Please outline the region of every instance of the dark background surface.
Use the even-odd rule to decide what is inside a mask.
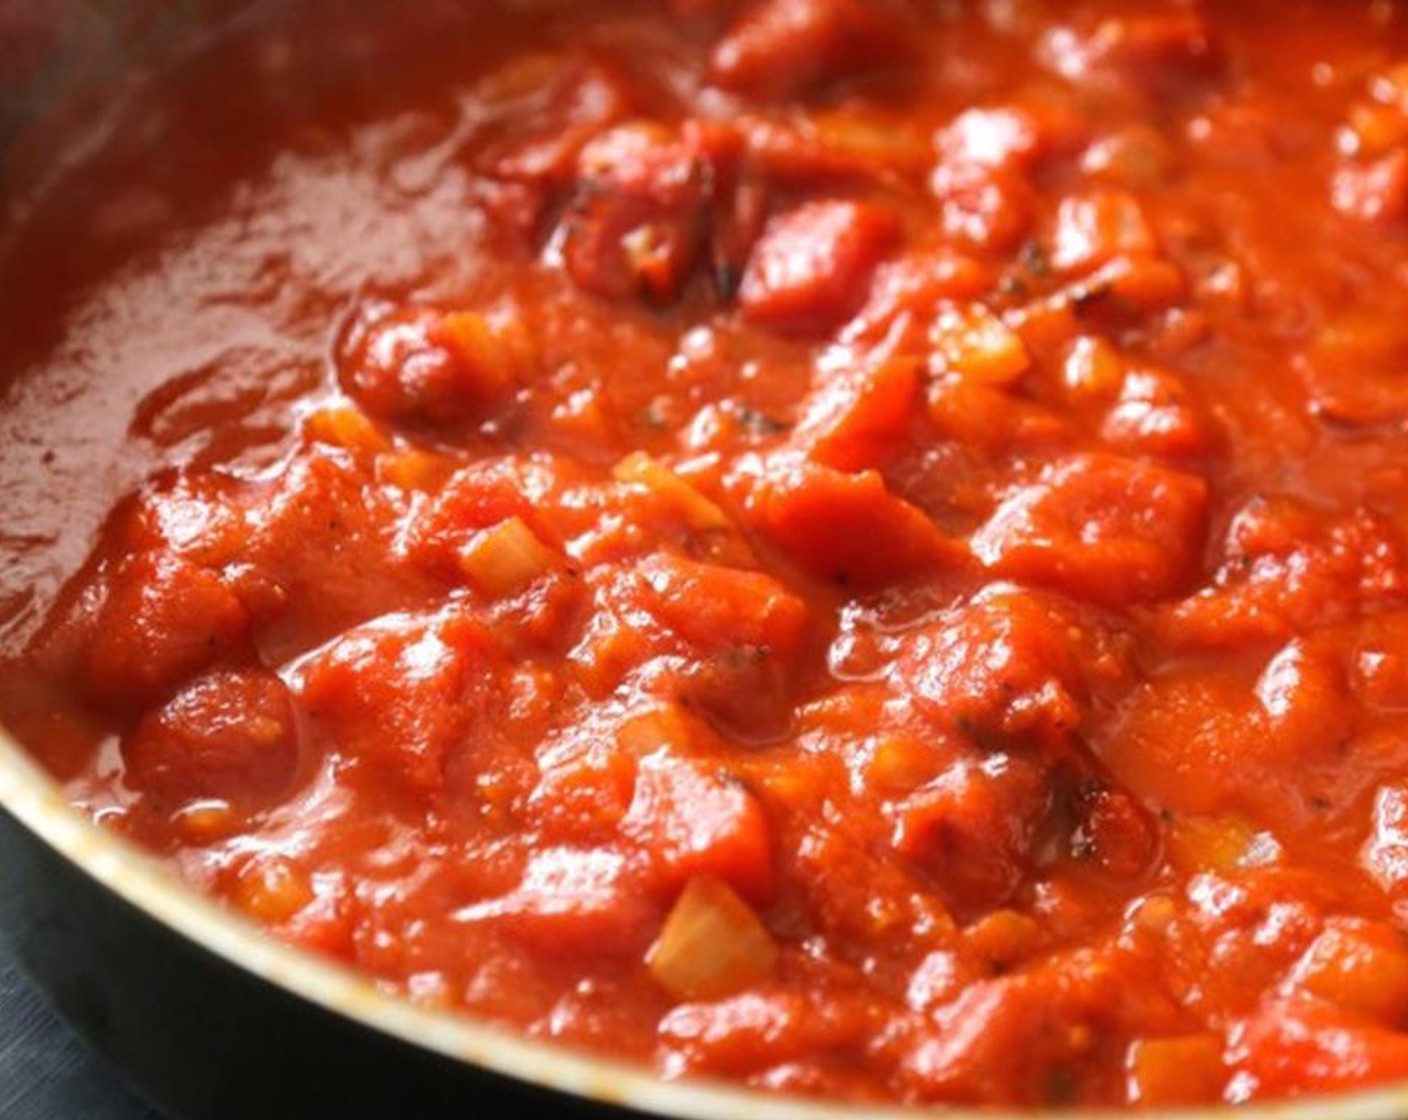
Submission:
[[[60,1020],[26,978],[21,975],[5,947],[0,942],[0,1116],[7,1120],[160,1120],[157,1114],[140,1102],[115,1073]]]

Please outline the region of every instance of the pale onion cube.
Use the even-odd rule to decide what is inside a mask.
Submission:
[[[670,995],[680,1000],[697,1001],[719,1000],[766,982],[775,975],[779,951],[771,935],[753,910],[724,882],[708,875],[691,879],[668,916],[660,935],[645,959],[651,974]]]
[[[642,486],[653,491],[680,511],[691,528],[702,531],[725,530],[733,526],[725,512],[696,488],[657,460],[643,452],[634,452],[619,461],[614,469],[614,475],[619,481]]]
[[[1031,358],[1021,338],[991,310],[978,302],[970,305],[950,307],[939,313],[931,327],[930,339],[933,350],[930,363],[933,374],[955,376],[964,381],[999,386],[1008,385],[1019,379],[1031,367]]]
[[[493,527],[475,533],[459,556],[461,568],[474,586],[484,593],[498,597],[516,594],[553,568],[557,561],[557,553],[540,540],[530,527],[519,517],[513,516]]]

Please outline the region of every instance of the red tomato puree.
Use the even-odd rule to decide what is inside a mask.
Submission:
[[[251,22],[127,83],[90,139],[6,212],[0,255],[0,715],[85,811],[279,938],[351,964],[406,998],[682,1075],[852,1101],[1158,1106],[1290,1097],[1408,1077],[1408,13],[1395,3],[811,0],[352,5],[313,0]]]

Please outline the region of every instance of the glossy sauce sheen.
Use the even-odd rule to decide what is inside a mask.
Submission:
[[[209,45],[132,89],[107,132],[28,206],[12,208],[0,259],[1,713],[85,809],[282,938],[356,965],[406,997],[685,1075],[857,1101],[1173,1105],[1327,1092],[1408,1077],[1408,17],[1394,3],[681,0],[665,3],[365,6],[310,3]]]

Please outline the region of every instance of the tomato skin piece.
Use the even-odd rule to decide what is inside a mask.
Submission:
[[[864,300],[871,275],[900,232],[898,218],[876,204],[844,201],[810,202],[771,219],[749,258],[738,293],[740,309],[746,320],[783,332],[804,334],[825,332],[855,312]]]
[[[1090,602],[1115,605],[1165,597],[1187,582],[1199,563],[1207,515],[1208,489],[1202,478],[1113,456],[1090,454],[1068,459],[1044,470],[1039,481],[1008,498],[973,539],[974,553],[996,574],[1051,585]]]

